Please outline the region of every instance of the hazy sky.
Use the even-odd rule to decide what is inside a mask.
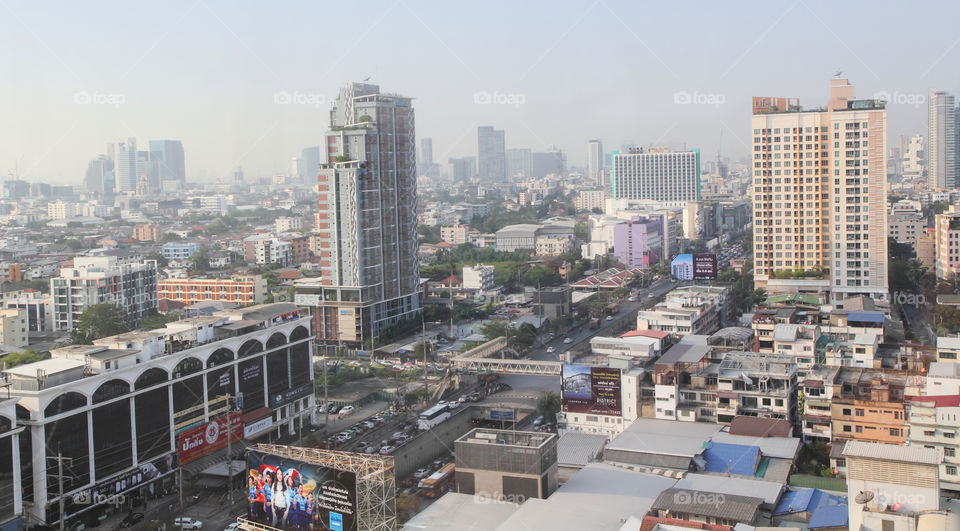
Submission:
[[[383,90],[415,97],[418,137],[433,137],[435,160],[475,154],[477,125],[493,125],[506,130],[507,147],[545,149],[552,144],[566,150],[570,164],[584,163],[587,139],[602,138],[607,152],[625,143],[696,147],[713,158],[723,131],[722,153],[735,159],[748,155],[750,96],[791,96],[810,107],[826,104],[829,80],[837,70],[849,77],[859,98],[888,92],[890,143],[900,135],[926,131],[925,93],[932,88],[960,93],[960,34],[956,31],[960,4],[953,2],[696,2],[501,2],[221,2],[212,0],[147,2],[0,2],[0,176],[16,170],[27,180],[80,184],[87,162],[116,137],[183,140],[189,180],[214,180],[241,165],[248,177],[286,173],[301,148],[319,143],[327,122],[327,105],[343,82],[371,77]]]

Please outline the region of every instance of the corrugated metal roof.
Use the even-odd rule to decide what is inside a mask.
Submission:
[[[746,446],[711,442],[703,454],[706,461],[706,470],[710,472],[725,473],[747,476],[752,476],[756,473],[761,454],[759,446]]]
[[[847,315],[847,321],[869,322],[878,323],[883,323],[884,318],[882,312],[863,311],[865,312],[849,312]]]
[[[776,504],[780,498],[784,487],[780,483],[744,478],[694,473],[690,473],[676,483],[676,488],[761,498],[766,503],[772,506]]]
[[[755,446],[759,447],[764,457],[768,457],[786,459],[795,459],[800,446],[800,439],[792,437],[759,437],[753,436],[732,434],[725,431],[721,431],[714,435],[712,439],[714,442],[728,444],[735,444],[743,446]]]
[[[846,443],[843,452],[844,457],[859,457],[913,463],[939,465],[940,461],[936,450],[917,446],[902,446],[851,440]]]
[[[607,441],[607,437],[603,435],[572,432],[568,432],[561,436],[557,442],[557,462],[561,465],[567,465],[584,466],[589,463],[595,461],[597,457],[602,451]]]
[[[722,518],[749,523],[755,520],[760,505],[764,502],[761,498],[732,495],[725,495],[722,503],[716,503],[716,496],[711,496],[712,493],[675,488],[670,488],[663,491],[654,503],[651,508],[655,510],[662,510],[677,514],[688,514],[718,518]]]

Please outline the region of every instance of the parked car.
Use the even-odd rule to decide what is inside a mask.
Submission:
[[[238,525],[236,522],[235,522],[228,524],[224,529],[224,531],[237,531]]]
[[[570,344],[574,341],[570,338],[568,337],[563,340],[564,345],[565,344]]]
[[[462,404],[467,402],[469,400],[467,395],[463,395],[458,398],[458,402]]]
[[[382,455],[387,455],[391,454],[396,450],[396,446],[386,445],[381,448],[379,452]]]
[[[549,353],[554,353],[556,349],[552,346],[551,346],[547,348],[546,352]]]
[[[336,414],[340,410],[340,406],[336,405],[331,405],[328,412],[331,414]]]
[[[430,470],[426,468],[419,468],[414,472],[413,477],[416,479],[422,479],[426,477],[430,474]]]
[[[364,453],[370,454],[374,454],[378,452],[381,446],[377,445],[369,445],[364,448]]]
[[[542,425],[543,421],[543,416],[538,416],[535,420],[534,418],[533,425],[534,427],[538,427]]]
[[[202,529],[203,524],[202,522],[191,517],[177,517],[174,522],[174,527],[179,527],[183,530],[197,530]]]
[[[328,404],[324,403],[325,404],[322,404],[317,407],[317,411],[320,413],[325,413],[327,408]]]
[[[482,395],[478,392],[474,392],[469,395],[470,402],[477,402],[481,400],[482,399]]]
[[[362,426],[367,429],[371,429],[375,427],[376,423],[372,421],[368,420],[361,423],[361,427]]]
[[[648,293],[647,296],[647,298],[653,298],[655,297],[654,293]]]
[[[353,406],[348,405],[343,407],[343,408],[339,410],[338,414],[340,418],[344,418],[354,413],[355,409]]]
[[[144,514],[137,512],[132,512],[127,515],[121,522],[121,527],[125,528],[129,528],[140,522],[144,520]]]

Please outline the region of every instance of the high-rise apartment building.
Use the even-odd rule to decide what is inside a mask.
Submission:
[[[532,151],[528,148],[518,148],[516,149],[510,149],[506,150],[506,154],[507,174],[510,179],[515,181],[529,179],[532,175]]]
[[[299,161],[299,171],[305,182],[312,185],[316,183],[316,178],[320,163],[321,157],[321,153],[320,146],[311,146],[301,150],[301,155]]]
[[[159,181],[178,181],[181,183],[185,183],[185,160],[182,142],[178,140],[151,140],[149,143],[149,149],[153,159],[158,163],[158,175]]]
[[[477,161],[476,157],[463,157],[459,158],[449,158],[448,161],[451,167],[451,177],[454,182],[466,181],[477,175]]]
[[[936,256],[936,275],[939,280],[955,281],[960,271],[960,208],[952,205],[949,210],[936,216],[936,246],[935,250]]]
[[[945,92],[930,92],[928,99],[928,140],[927,153],[929,182],[932,188],[941,189],[950,189],[960,186],[960,142],[957,116],[958,112],[954,96]]]
[[[119,139],[108,146],[109,156],[113,160],[114,170],[114,192],[132,192],[136,190],[137,178],[137,161],[136,138],[128,138],[126,139]]]
[[[754,98],[752,119],[754,164],[753,177],[755,287],[769,289],[769,282],[779,273],[821,271],[820,282],[828,279],[833,303],[842,309],[844,298],[861,295],[884,300],[888,295],[887,265],[886,178],[886,112],[882,101],[855,99],[852,85],[845,79],[831,79],[830,101],[825,110],[803,110],[795,98]]]
[[[664,149],[652,149],[645,151],[638,148],[625,153],[615,152],[612,157],[610,185],[611,198],[620,199],[643,199],[675,202],[700,200],[700,150],[674,152]]]
[[[903,177],[919,177],[925,174],[926,170],[926,156],[925,137],[920,134],[916,134],[908,140],[902,153],[902,173]]]
[[[112,194],[115,188],[114,177],[114,161],[105,155],[100,155],[98,158],[90,161],[85,175],[83,188],[85,192],[101,197]]]
[[[597,139],[590,139],[587,145],[587,180],[601,186],[605,185],[603,175],[604,168],[603,153],[603,148],[602,141]]]
[[[157,263],[153,260],[135,261],[116,256],[75,256],[73,267],[63,268],[58,276],[51,279],[51,290],[54,306],[54,329],[64,331],[70,331],[76,328],[80,315],[90,306],[102,303],[118,305],[132,321],[137,321],[157,310]]]
[[[478,174],[481,182],[503,182],[507,181],[505,135],[504,131],[495,129],[491,126],[480,126],[478,130]]]
[[[379,336],[384,329],[403,320],[414,318],[421,310],[417,250],[417,212],[415,121],[411,98],[381,92],[377,84],[351,83],[342,89],[330,112],[330,128],[324,143],[328,163],[321,166],[318,179],[319,201],[317,247],[320,257],[320,279],[297,285],[296,298],[298,305],[313,307],[317,335],[321,340],[358,342]]]

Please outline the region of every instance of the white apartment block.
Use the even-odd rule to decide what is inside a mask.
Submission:
[[[62,201],[55,201],[47,204],[47,214],[49,219],[54,220],[61,220],[74,217],[77,215],[76,206],[74,203],[69,203]]]
[[[651,149],[645,152],[638,148],[626,153],[614,152],[612,158],[611,183],[611,197],[617,199],[647,199],[657,201],[694,201],[700,199],[700,155],[698,150],[675,152],[660,148]]]
[[[958,452],[960,448],[960,395],[948,395],[946,396],[916,396],[906,402],[907,410],[907,420],[908,446],[919,446],[936,450],[941,459],[939,475],[942,489],[944,483],[948,484],[951,490],[960,491],[960,456]]]
[[[485,292],[491,290],[494,286],[494,274],[495,270],[494,266],[488,265],[478,264],[474,266],[464,266],[462,271],[463,289]]]
[[[222,195],[214,195],[212,196],[203,196],[199,198],[199,209],[204,212],[222,215],[228,214],[229,210],[228,202],[226,196]]]
[[[153,260],[133,261],[111,256],[74,257],[74,267],[61,269],[59,276],[51,279],[51,291],[54,307],[54,326],[55,330],[70,331],[75,329],[80,316],[84,310],[90,306],[102,303],[110,303],[119,306],[133,321],[137,321],[156,310],[158,301],[157,280],[157,263]]]
[[[8,347],[25,347],[29,345],[28,334],[29,328],[27,311],[23,309],[13,308],[9,309],[5,308],[0,310],[0,345]]]
[[[926,226],[926,219],[922,212],[892,209],[888,218],[888,235],[900,244],[909,244],[916,252],[919,240],[925,232]]]
[[[577,211],[591,212],[595,209],[604,209],[605,191],[601,189],[599,190],[584,190],[580,191],[574,200],[574,205]]]
[[[936,275],[938,279],[947,280],[954,280],[960,270],[960,208],[952,204],[949,211],[936,215]]]
[[[559,256],[572,250],[572,240],[561,236],[537,236],[535,246],[535,254],[538,256],[552,257]]]
[[[753,181],[755,272],[756,288],[766,288],[772,272],[821,269],[829,279],[833,304],[842,309],[844,298],[861,295],[883,300],[888,297],[887,264],[886,177],[886,113],[882,101],[854,99],[853,87],[846,79],[832,79],[830,100],[826,110],[803,111],[795,98],[754,98],[752,123],[754,159]]]
[[[620,434],[635,420],[639,417],[639,408],[641,388],[644,372],[643,368],[633,367],[629,362],[622,366],[620,383],[621,389],[621,408],[620,415],[595,414],[579,412],[562,411],[557,413],[558,431],[559,436],[569,432],[575,432],[607,435],[612,438]]]
[[[440,231],[441,240],[455,246],[464,244],[469,242],[468,238],[470,229],[468,225],[458,223],[451,226],[441,226]]]
[[[925,138],[922,134],[917,134],[910,138],[905,151],[902,155],[903,167],[903,177],[921,177],[926,171],[925,161],[926,155]]]
[[[302,222],[302,218],[298,217],[290,217],[284,216],[276,219],[274,223],[275,225],[275,231],[279,233],[301,231],[303,227]]]

